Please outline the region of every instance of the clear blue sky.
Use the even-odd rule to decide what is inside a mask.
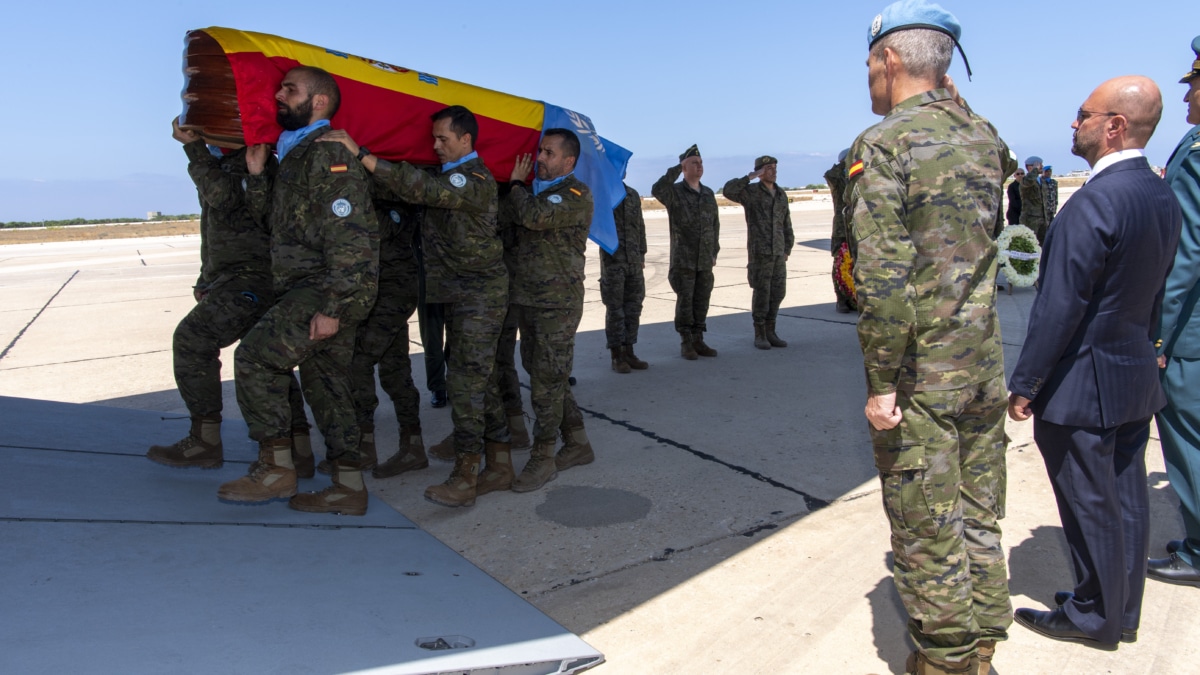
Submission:
[[[787,186],[818,182],[838,152],[878,118],[870,113],[865,64],[867,27],[886,2],[589,2],[548,4],[540,2],[257,2],[214,0],[199,2],[12,1],[0,25],[1,82],[9,94],[0,114],[5,160],[0,168],[0,221],[141,216],[150,210],[178,213],[198,211],[182,151],[170,137],[169,122],[180,110],[182,37],[187,30],[215,25],[271,33],[523,96],[545,100],[590,115],[601,134],[634,151],[629,180],[642,192],[690,143],[698,143],[706,159],[705,183],[715,186],[750,169],[753,156],[767,153],[781,157],[779,181]],[[991,119],[1020,156],[1039,154],[1060,173],[1087,166],[1069,153],[1073,114],[1096,84],[1112,76],[1135,73],[1151,76],[1164,91],[1164,118],[1148,150],[1152,162],[1162,164],[1188,127],[1179,79],[1193,60],[1188,44],[1200,30],[1193,1],[1042,3],[943,1],[963,24],[963,44],[975,74],[970,83],[958,58],[950,72],[976,111]]]

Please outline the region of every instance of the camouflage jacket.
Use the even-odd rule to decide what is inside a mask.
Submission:
[[[719,218],[715,196],[711,189],[701,184],[699,191],[693,190],[683,181],[675,182],[682,172],[682,167],[677,165],[670,168],[652,187],[652,195],[666,207],[669,217],[671,268],[704,271],[712,270],[719,250]]]
[[[218,158],[211,154],[202,140],[183,145],[184,150],[189,159],[188,172],[196,186],[201,208],[200,228],[201,238],[201,271],[195,285],[196,290],[209,291],[236,277],[252,277],[266,280],[271,278],[271,251],[270,232],[266,222],[252,213],[247,200],[247,189],[250,178],[245,160],[245,148]],[[264,172],[269,177],[275,173],[277,165],[271,158]]]
[[[519,183],[514,185],[505,201],[505,210],[511,210],[513,222],[519,225],[517,229],[516,274],[511,285],[510,303],[541,308],[583,308],[585,252],[593,211],[593,198],[587,186],[571,174],[562,181],[542,191],[536,196]]]
[[[794,244],[794,238],[788,198],[784,190],[777,185],[773,194],[761,181],[752,184],[747,176],[732,179],[725,184],[722,191],[723,196],[743,205],[747,224],[747,251],[751,260],[759,257],[789,255]]]
[[[846,164],[844,160],[834,164],[824,175],[826,182],[829,187],[834,211],[831,238],[831,254],[835,256],[842,243],[849,242],[852,255],[855,249],[848,229],[845,208],[845,190],[847,185],[846,170]]]
[[[374,203],[375,211],[380,224],[379,275],[380,295],[386,286],[389,292],[404,298],[416,299],[419,295],[419,268],[414,247],[414,236],[419,225],[421,210],[404,202],[375,199]]]
[[[1042,184],[1038,179],[1038,171],[1028,171],[1020,183],[1021,208],[1020,223],[1029,227],[1036,232],[1038,227],[1048,224],[1045,206],[1045,195]]]
[[[624,185],[626,196],[613,211],[619,245],[612,255],[601,249],[600,258],[603,265],[618,263],[643,264],[647,250],[646,229],[642,209],[642,201],[638,192],[629,186]]]
[[[848,211],[859,253],[854,272],[861,315],[857,327],[871,393],[955,389],[1004,374],[1000,330],[994,305],[998,250],[990,235],[1000,208],[1003,182],[1017,164],[992,124],[955,103],[944,89],[935,89],[907,99],[892,109],[882,121],[860,134],[848,154]]]
[[[393,198],[425,207],[421,231],[426,287],[426,301],[431,303],[458,302],[474,298],[480,293],[492,293],[497,286],[507,288],[507,275],[497,221],[498,199],[497,184],[481,159],[474,158],[447,172],[431,173],[404,162],[394,163],[379,159],[374,173],[377,184]]]
[[[1044,209],[1047,222],[1052,221],[1057,214],[1059,201],[1058,184],[1057,179],[1051,178],[1049,179],[1044,179],[1042,184],[1045,204]]]
[[[312,132],[290,151],[281,162],[273,182],[250,181],[248,191],[253,201],[270,203],[271,256],[274,284],[277,294],[302,287],[317,290],[323,298],[319,313],[358,322],[366,317],[374,303],[379,263],[379,223],[371,201],[368,176],[357,159],[341,143],[323,143],[316,140],[327,132],[327,127]]]

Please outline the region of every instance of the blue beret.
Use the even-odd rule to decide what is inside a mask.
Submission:
[[[838,156],[838,162],[844,161],[849,151],[849,147],[841,151]]]
[[[899,0],[886,7],[873,21],[870,27],[868,38],[869,46],[874,44],[877,40],[894,31],[904,29],[922,28],[936,30],[950,35],[957,44],[961,36],[961,26],[955,17],[938,5],[924,0]]]
[[[1025,166],[1030,166],[1043,163],[1042,157],[1034,156],[1029,156],[1025,161]]]
[[[1193,62],[1191,71],[1180,80],[1180,83],[1189,83],[1194,79],[1200,75],[1200,36],[1198,36],[1191,42],[1191,47],[1196,57],[1194,62]]]

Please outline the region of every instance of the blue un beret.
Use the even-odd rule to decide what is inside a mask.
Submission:
[[[885,35],[899,30],[912,29],[932,29],[946,34],[951,37],[963,58],[969,78],[972,73],[960,43],[961,26],[955,16],[937,4],[921,0],[899,0],[888,6],[874,18],[868,32],[868,43],[869,47]]]

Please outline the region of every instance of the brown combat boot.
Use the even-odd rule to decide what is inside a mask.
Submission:
[[[511,460],[511,444],[485,440],[484,449],[485,464],[477,480],[476,489],[476,497],[482,496],[491,492],[510,490],[515,473]]]
[[[699,356],[710,357],[715,357],[718,355],[718,351],[710,347],[703,340],[703,331],[697,331],[693,333],[692,345],[695,351]]]
[[[905,670],[905,675],[968,675],[973,672],[971,662],[960,668],[951,670],[948,666],[931,662],[921,652],[912,652],[906,661]]]
[[[512,490],[519,493],[530,492],[538,489],[557,477],[557,470],[555,458],[555,441],[552,439],[548,441],[536,441],[531,451],[531,455],[519,476],[512,483]]]
[[[218,488],[218,498],[223,501],[244,504],[262,504],[278,499],[286,499],[295,495],[297,485],[296,472],[291,460],[291,438],[283,438],[261,442],[259,452],[258,460],[252,463],[246,476],[223,484]]]
[[[611,366],[612,370],[620,374],[629,374],[631,371],[631,367],[625,360],[622,349],[618,347],[610,347],[611,359]]]
[[[442,461],[458,461],[454,447],[454,432],[452,431],[446,438],[430,447],[427,455],[431,458]]]
[[[363,482],[362,471],[337,464],[334,468],[331,485],[323,490],[294,495],[289,501],[289,507],[299,511],[319,513],[333,513],[342,515],[361,516],[366,514],[368,503],[368,493]]]
[[[532,445],[531,440],[526,428],[523,411],[520,409],[506,411],[509,432],[511,437],[511,449],[518,450],[528,449]]]
[[[686,332],[681,332],[681,357],[687,360],[697,360],[698,356],[693,344],[691,334]]]
[[[763,324],[759,323],[754,323],[754,345],[757,349],[766,350],[770,350],[771,346],[765,334],[765,328]]]
[[[634,370],[644,370],[648,369],[649,365],[646,361],[639,359],[634,352],[634,348],[632,344],[623,346],[624,358],[627,364]]]
[[[780,348],[785,348],[788,346],[787,342],[780,339],[776,333],[776,321],[772,320],[765,323],[765,336],[771,347]]]
[[[991,663],[995,653],[996,645],[996,641],[992,640],[980,640],[977,644],[976,656],[971,661],[973,669],[971,672],[977,675],[990,675],[991,671]]]
[[[555,457],[555,465],[557,470],[561,472],[575,466],[592,463],[595,459],[593,450],[584,427],[578,427],[563,432],[564,444]]]
[[[373,424],[360,424],[360,433],[359,448],[362,455],[362,463],[361,470],[365,471],[374,469],[377,465],[377,450],[374,439],[374,428]],[[323,459],[317,466],[317,471],[325,475],[332,475],[334,464],[328,459]]]
[[[310,427],[306,424],[301,427],[294,427],[291,432],[292,448],[291,446],[293,464],[298,478],[306,479],[311,478],[315,475],[315,461],[312,449]]]
[[[429,462],[426,456],[420,427],[401,427],[398,451],[386,461],[373,469],[372,476],[378,479],[389,478],[405,472],[423,469],[429,467]]]
[[[453,507],[472,506],[475,502],[479,467],[481,456],[479,452],[474,453],[462,453],[456,456],[455,465],[446,481],[441,484],[428,487],[425,491],[424,495],[427,500],[440,505]]]
[[[219,416],[191,418],[191,427],[188,435],[179,441],[169,446],[152,445],[146,453],[146,457],[153,461],[170,467],[215,469],[223,466],[223,446],[220,433],[221,420]]]

